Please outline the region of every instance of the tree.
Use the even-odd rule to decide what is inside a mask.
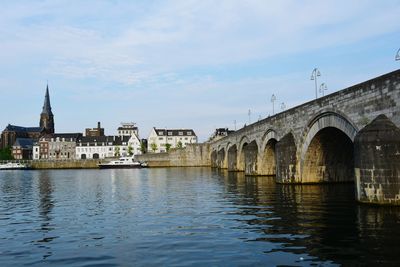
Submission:
[[[141,145],[140,149],[142,154],[145,154],[146,152],[146,147],[145,143],[142,142]]]
[[[133,149],[130,143],[128,146],[128,151],[127,152],[129,156],[132,156],[133,154]]]
[[[169,151],[171,147],[171,144],[167,143],[165,146],[166,148],[166,152],[170,152]]]
[[[151,145],[151,149],[154,153],[156,151],[158,147],[157,148],[157,144],[153,143],[151,143],[150,147]]]
[[[11,160],[13,159],[11,151],[11,147],[7,147],[3,149],[0,149],[0,160]]]
[[[120,155],[120,150],[119,146],[116,146],[115,148],[114,155],[115,157],[119,157]]]
[[[183,148],[183,145],[181,141],[178,141],[177,146],[175,146],[179,149]]]

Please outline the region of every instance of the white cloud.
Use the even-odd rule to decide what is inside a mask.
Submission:
[[[400,14],[400,5],[398,1],[281,1],[247,0],[239,1],[223,0],[219,1],[203,0],[161,1],[137,3],[122,1],[48,1],[39,2],[23,1],[3,3],[0,24],[0,91],[8,91],[8,87],[16,87],[18,92],[28,91],[32,86],[30,79],[44,80],[49,78],[58,82],[56,86],[76,101],[91,99],[108,101],[121,99],[135,103],[131,113],[145,110],[148,117],[160,116],[147,108],[155,104],[166,111],[161,115],[165,119],[182,116],[182,109],[196,109],[196,119],[208,118],[217,113],[216,124],[242,114],[245,122],[247,108],[253,109],[254,117],[268,112],[268,98],[274,91],[290,107],[313,97],[312,86],[308,78],[311,70],[300,70],[291,66],[265,77],[259,77],[266,74],[260,68],[278,65],[282,59],[290,57],[303,57],[302,67],[314,64],[316,59],[328,51],[353,44],[357,47],[364,42],[375,41],[386,34],[399,32],[398,14]],[[360,73],[349,73],[330,67],[330,90],[338,89],[352,82],[359,81]],[[229,70],[237,65],[240,73],[225,73],[221,76],[218,70]],[[25,77],[26,81],[13,81],[12,76]],[[311,52],[316,53],[315,58],[306,58]],[[260,62],[267,62],[261,67],[256,64]],[[363,78],[372,72],[365,71]],[[193,115],[184,113],[188,119]]]

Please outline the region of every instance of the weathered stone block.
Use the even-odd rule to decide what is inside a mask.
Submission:
[[[385,204],[400,205],[400,129],[394,124],[384,115],[380,115],[358,133],[355,139],[354,145],[355,155],[355,167],[357,200],[361,202],[365,202],[377,204]]]

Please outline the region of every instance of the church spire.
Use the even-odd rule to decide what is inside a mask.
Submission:
[[[47,83],[45,97],[42,112],[40,116],[40,127],[43,129],[45,133],[49,133],[50,134],[54,133],[54,117],[51,109],[49,92],[48,85]]]
[[[44,114],[53,115],[51,109],[50,99],[49,94],[48,84],[47,83],[45,96],[43,108],[42,110],[42,114]]]

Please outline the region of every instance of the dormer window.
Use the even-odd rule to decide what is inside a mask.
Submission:
[[[187,135],[191,135],[192,134],[189,130],[187,133]]]
[[[163,135],[163,132],[161,131],[158,132],[159,135]]]
[[[183,134],[184,133],[180,131],[179,133],[178,131],[178,135],[182,136]]]

